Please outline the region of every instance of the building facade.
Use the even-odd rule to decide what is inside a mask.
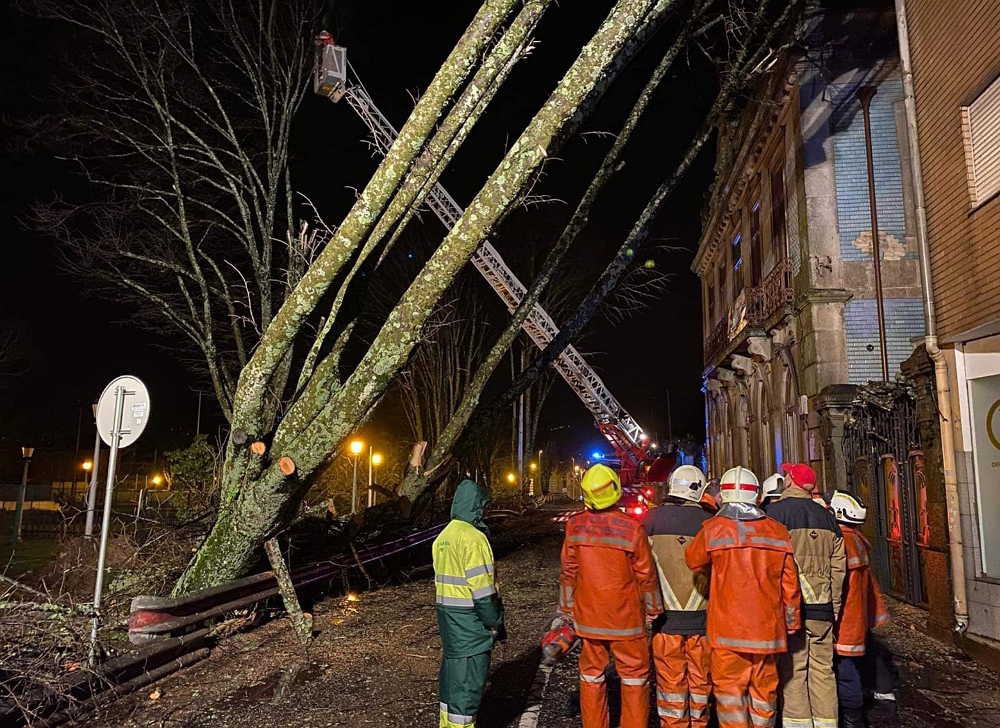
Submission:
[[[934,318],[928,349],[938,362],[932,408],[940,414],[943,488],[956,496],[949,504],[949,536],[954,549],[951,566],[957,626],[967,647],[992,651],[995,664],[1000,646],[1000,199],[1000,9],[999,0],[960,0],[945,4],[931,0],[906,0],[897,3],[905,21],[900,27],[901,44],[908,43],[915,102],[915,116],[926,223],[925,232],[932,296],[929,302]]]
[[[756,96],[739,114],[720,125],[717,174],[705,216],[702,235],[693,266],[702,283],[704,342],[704,385],[710,470],[716,475],[740,463],[764,477],[785,461],[806,461],[816,466],[824,492],[847,485],[842,443],[844,419],[856,385],[881,379],[881,340],[877,311],[867,166],[869,144],[873,160],[880,247],[887,354],[891,379],[925,332],[919,269],[914,239],[915,219],[899,67],[891,7],[837,14],[816,12],[811,16],[808,51],[773,71]],[[860,99],[871,92],[868,134]]]

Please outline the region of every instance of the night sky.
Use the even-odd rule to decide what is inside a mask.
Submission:
[[[0,321],[23,328],[29,337],[29,371],[0,392],[0,483],[12,480],[17,448],[27,440],[49,449],[74,449],[80,409],[96,399],[105,383],[120,373],[138,374],[151,387],[152,418],[144,446],[159,449],[180,446],[194,433],[198,383],[171,349],[173,332],[165,328],[157,336],[128,323],[128,312],[114,301],[89,297],[86,284],[59,270],[53,242],[27,229],[23,222],[33,202],[63,196],[75,198],[88,190],[72,165],[26,143],[19,125],[46,111],[64,79],[58,61],[66,40],[65,30],[17,13],[6,4],[0,12],[2,95],[4,195],[0,199],[4,236],[0,284]],[[705,152],[656,224],[655,239],[676,249],[654,254],[659,267],[674,274],[665,296],[623,323],[595,320],[580,346],[622,403],[650,432],[665,433],[665,390],[671,390],[674,433],[702,434],[700,303],[697,280],[689,268],[699,232],[699,214],[711,172],[711,152]],[[330,28],[384,113],[399,127],[412,106],[411,96],[425,87],[480,3],[450,2],[447,13],[428,13],[426,3],[369,1],[337,3]],[[672,170],[714,89],[705,62],[694,55],[678,63],[626,154],[627,166],[599,199],[596,216],[568,261],[596,274],[617,247],[658,182]],[[561,75],[612,3],[563,3],[550,10],[537,33],[538,47],[516,69],[442,181],[459,203],[467,203]],[[376,165],[363,141],[366,131],[350,109],[310,95],[301,109],[293,144],[293,179],[329,221],[339,221]],[[548,166],[538,192],[568,201],[515,214],[495,243],[513,269],[522,271],[527,252],[520,231],[532,230],[531,239],[557,234],[610,142],[593,136],[571,140]],[[613,87],[581,131],[615,131],[672,35],[660,33]],[[584,408],[561,382],[555,385],[544,427],[559,427],[564,444],[585,452],[602,442]],[[203,430],[216,431],[223,421],[206,396]],[[433,237],[444,234],[437,220],[428,214],[422,223]],[[88,449],[94,434],[85,414],[81,447]]]

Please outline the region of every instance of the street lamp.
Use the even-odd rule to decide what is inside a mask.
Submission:
[[[528,464],[531,471],[535,471],[537,468],[537,466],[535,462],[532,462]]]
[[[508,483],[513,484],[516,482],[516,477],[514,473],[509,471],[506,475],[506,479]]]
[[[158,486],[162,484],[163,480],[162,476],[159,474],[155,474],[151,479],[151,481],[154,486]]]
[[[375,467],[379,466],[383,461],[382,455],[373,451],[373,447],[369,446],[369,461],[368,484],[368,507],[375,505],[374,477],[373,472]]]
[[[350,452],[354,455],[352,488],[351,509],[352,514],[356,513],[357,509],[357,469],[359,456],[364,448],[364,443],[360,440],[353,440],[349,446]]]
[[[21,448],[22,452],[22,457],[24,462],[22,474],[22,478],[18,492],[13,523],[10,536],[10,543],[15,544],[20,541],[23,510],[25,498],[29,467],[33,454],[34,448],[25,446]]]
[[[82,470],[89,473],[93,468],[93,464],[92,460],[87,459],[81,465]]]

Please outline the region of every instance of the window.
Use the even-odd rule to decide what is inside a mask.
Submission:
[[[761,204],[759,200],[752,205],[750,216],[750,260],[751,286],[759,286],[762,276],[763,260],[761,242],[761,231],[760,210]]]
[[[962,108],[962,124],[970,192],[973,207],[983,204],[1000,191],[1000,78],[998,78],[970,105]]]
[[[728,267],[724,256],[720,259],[718,271],[718,297],[719,301],[718,312],[720,318],[724,316],[728,306],[727,294],[728,284]]]
[[[735,272],[734,281],[738,281],[743,264],[742,250],[741,246],[742,240],[742,233],[736,233],[732,240],[730,248],[730,258],[732,270]],[[735,288],[739,288],[738,284]]]
[[[783,170],[780,165],[772,171],[770,176],[771,194],[771,249],[775,251],[776,258],[780,261],[786,256],[786,204],[784,178]]]

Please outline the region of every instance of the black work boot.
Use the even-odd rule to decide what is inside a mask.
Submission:
[[[841,711],[840,720],[840,728],[865,728],[865,724],[863,710],[859,708],[846,708]]]
[[[887,728],[892,728],[898,725],[897,708],[897,703],[895,699],[882,699],[876,698],[869,713],[869,719],[872,725]]]

